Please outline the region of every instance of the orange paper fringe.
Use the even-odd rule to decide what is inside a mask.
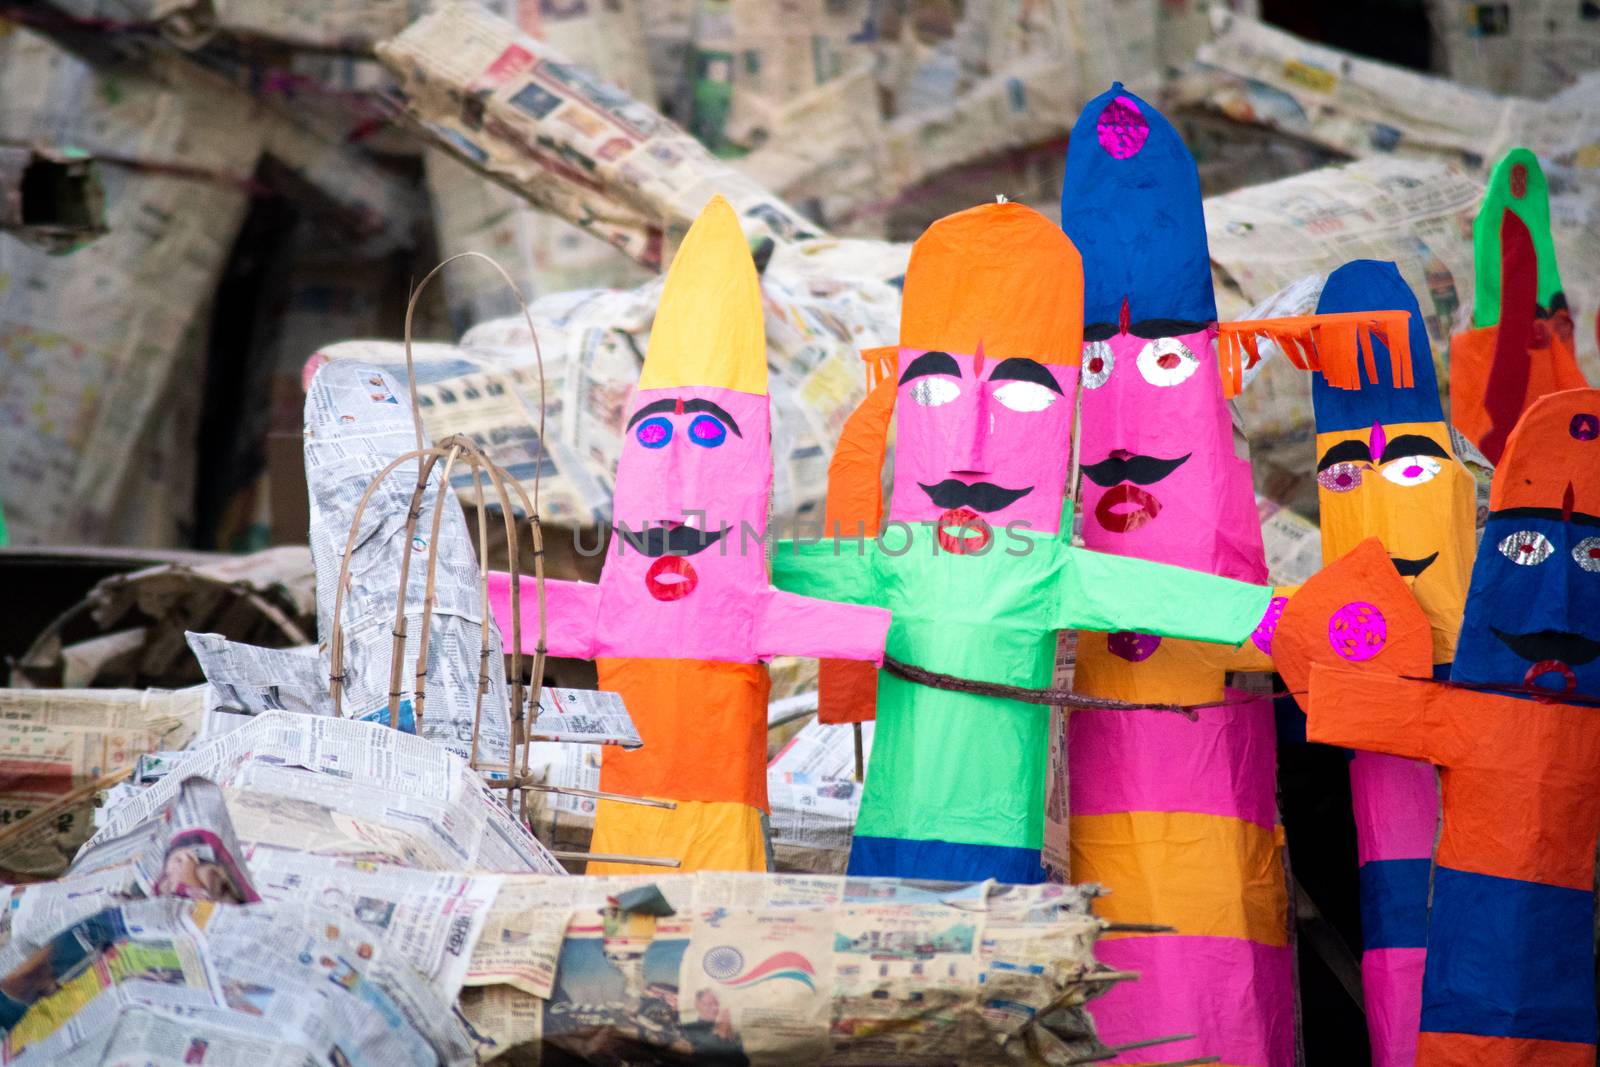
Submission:
[[[867,364],[867,384],[869,392],[887,377],[893,377],[897,371],[898,346],[883,346],[859,350],[861,357]]]
[[[1392,383],[1397,387],[1414,387],[1408,327],[1409,311],[1353,312],[1219,323],[1218,352],[1225,395],[1230,399],[1242,391],[1244,370],[1260,361],[1259,338],[1264,337],[1277,345],[1296,368],[1319,371],[1330,386],[1343,389],[1361,389],[1363,364],[1368,382],[1380,385],[1373,338],[1382,339],[1389,351]]]

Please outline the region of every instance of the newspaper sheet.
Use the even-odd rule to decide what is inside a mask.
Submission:
[[[275,709],[315,715],[332,714],[327,682],[315,649],[268,649],[229,640],[221,635],[189,632],[184,635],[207,680],[206,712],[224,711],[250,716]]]
[[[743,1050],[753,1063],[821,1059],[829,1050],[829,1028],[834,998],[834,911],[820,908],[734,911],[718,907],[699,911],[693,924],[685,924],[688,942],[680,969],[678,996],[679,1023],[689,1028],[711,1021],[713,1035],[725,1041],[735,1033],[742,1035]]]
[[[538,741],[595,745],[612,744],[628,749],[640,748],[643,743],[619,694],[605,691],[543,687],[539,693],[538,716],[530,728],[531,736]]]
[[[354,923],[369,937],[377,938],[426,977],[445,1000],[453,999],[478,963],[478,944],[503,881],[501,875],[422,871],[335,861],[290,850],[257,846],[247,851],[247,865],[259,894],[268,901],[307,901]],[[550,879],[559,884],[568,879]]]
[[[1320,528],[1316,523],[1258,494],[1257,504],[1260,515],[1270,583],[1274,585],[1301,585],[1320,570],[1323,564]]]
[[[235,720],[218,729],[220,733],[243,722],[237,717],[278,710],[317,715],[332,715],[332,703],[315,649],[266,649],[227,640],[220,635],[188,633],[188,640],[207,677],[206,710],[210,724],[220,712]],[[540,692],[537,718],[531,729],[535,741],[598,745],[613,744],[632,749],[643,744],[619,694],[603,691],[545,687]],[[153,781],[166,772],[141,764],[141,774]]]
[[[835,971],[839,997],[832,1026],[836,1036],[852,1037],[851,1056],[841,1062],[869,1063],[903,1059],[919,1060],[935,1056],[940,1048],[965,1048],[975,1043],[980,1021],[956,1010],[966,989],[978,981],[984,915],[930,905],[867,905],[844,908],[834,939]],[[890,1027],[888,1021],[905,1014],[915,1015],[923,1024],[915,1027]]]

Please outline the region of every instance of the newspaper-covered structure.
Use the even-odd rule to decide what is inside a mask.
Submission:
[[[1600,67],[1600,18],[1591,5],[1566,3],[1561,0],[1517,0],[1487,5],[1464,0],[1430,0],[1425,4],[1436,45],[1442,45],[1444,70],[1455,82],[1540,99],[1572,84],[1580,74]]]
[[[721,161],[690,134],[667,121],[652,108],[565,59],[558,51],[477,5],[450,0],[377,48],[380,57],[398,79],[407,113],[439,145],[521,192],[539,207],[574,222],[654,270],[664,263],[667,245],[677,242],[714,191],[734,204],[749,235],[785,244],[817,233],[816,226],[744,174]]]
[[[157,816],[191,777],[204,777],[224,788],[233,827],[245,846],[268,846],[316,855],[399,865],[429,871],[466,870],[561,873],[559,864],[461,757],[430,742],[376,723],[275,711],[258,715],[243,726],[186,752],[159,781],[108,809],[87,848],[124,835]]]
[[[80,845],[92,835],[95,796],[106,780],[131,769],[142,753],[184,747],[199,733],[203,710],[203,686],[184,690],[0,690],[0,781],[0,826],[10,827],[34,815],[33,825],[8,836],[0,851],[0,878],[10,881],[55,877],[63,871]]]
[[[587,234],[573,222],[536,209],[518,194],[485,179],[476,169],[440,149],[426,151],[426,174],[441,258],[469,250],[485,252],[501,263],[529,296],[597,286],[630,286],[644,281],[649,272],[613,247]],[[654,102],[658,95],[645,32],[647,17],[639,0],[613,0],[604,4],[529,4],[511,0],[490,0],[488,8],[638,100]],[[485,272],[458,271],[442,278],[456,328],[520,311],[514,299],[497,278]],[[659,28],[650,20],[652,35]]]
[[[314,574],[309,550],[295,544],[244,555],[175,553],[176,560],[104,578],[40,632],[12,668],[12,684],[64,688],[115,688],[151,685],[174,688],[198,681],[183,635],[190,626],[226,629],[237,638],[276,645],[309,641],[315,609]]]
[[[256,97],[166,49],[133,60],[112,60],[110,51],[92,63],[29,30],[13,25],[0,40],[0,140],[70,146],[131,165],[102,167],[108,233],[64,258],[16,241],[0,241],[0,273],[11,280],[0,299],[0,346],[8,371],[0,421],[0,479],[11,540],[19,544],[66,543],[185,544],[192,530],[203,367],[212,296],[247,213],[259,161],[266,152],[287,172],[327,195],[339,223],[360,219],[392,247],[408,237],[419,202],[414,187],[362,157],[360,148],[305,118],[312,107]],[[120,24],[130,17],[125,6],[86,1],[106,8],[106,17]],[[242,12],[265,4],[205,4]]]
[[[407,635],[400,707],[401,728],[417,729],[412,708],[428,581],[427,552],[437,552],[427,663],[428,698],[421,732],[461,756],[471,756],[477,728],[477,757],[489,765],[503,765],[509,754],[508,703],[498,627],[484,613],[479,562],[454,490],[442,485],[443,465],[434,467],[413,536],[407,541],[406,528],[420,460],[405,461],[372,490],[355,537],[344,598],[343,715],[389,722],[390,665],[398,597],[404,597]],[[416,447],[412,410],[404,376],[356,362],[333,362],[321,368],[309,384],[305,409],[305,466],[311,506],[310,542],[317,573],[318,627],[325,675],[331,676],[331,640],[341,564],[361,500],[385,466]],[[408,552],[413,558],[405,590],[399,589],[400,561]],[[442,509],[437,545],[427,545],[437,508]],[[479,706],[479,666],[485,668],[489,684]],[[481,659],[483,628],[488,626],[489,659]]]
[[[107,167],[104,171],[109,233],[66,258],[12,240],[0,241],[0,274],[9,279],[0,309],[0,347],[7,370],[0,426],[0,474],[8,529],[14,543],[111,542],[133,545],[177,543],[194,497],[192,464],[156,461],[159,454],[181,456],[197,434],[201,347],[210,295],[244,215],[248,196],[240,187]],[[13,29],[0,40],[0,137],[17,141],[75,145],[102,156],[183,159],[198,167],[230,174],[249,175],[259,150],[259,129],[246,117],[246,99],[201,98],[139,71],[100,71],[28,31]]]
[[[1069,886],[961,886],[828,877],[695,874],[654,882],[647,878],[428,877],[387,869],[370,872],[257,853],[237,876],[261,889],[261,901],[241,909],[210,845],[196,864],[193,830],[177,830],[151,900],[112,887],[111,867],[67,881],[11,891],[0,1014],[7,1064],[99,1064],[171,1049],[217,1048],[267,1064],[333,1063],[456,1064],[565,1057],[578,1062],[683,1060],[783,1064],[904,1062],[1069,1063],[1106,1055],[1083,1005],[1113,980],[1092,958],[1101,923],[1088,914],[1088,894]],[[263,1047],[272,1024],[291,1057]],[[179,882],[174,872],[206,868],[193,885]],[[450,959],[451,979],[428,963],[435,954]],[[449,1009],[456,984],[465,1031]]]
[[[1199,48],[1199,82],[1186,87],[1185,95],[1198,89],[1225,112],[1359,156],[1389,153],[1447,159],[1473,169],[1485,168],[1513,145],[1523,144],[1544,158],[1563,159],[1600,138],[1594,117],[1599,105],[1592,92],[1568,91],[1548,100],[1502,95],[1440,77],[1389,65],[1297,37],[1251,17],[1218,11],[1214,18],[1215,36]]]
[[[65,880],[10,890],[0,951],[0,1024],[6,1032],[0,1062],[24,1064],[97,1064],[126,1061],[260,1063],[298,1067],[305,1062],[411,1064],[464,1063],[471,1057],[466,1037],[449,1010],[499,884],[499,876],[432,875],[419,871],[343,868],[303,853],[274,853],[251,858],[234,833],[221,788],[204,778],[187,778],[143,822],[84,851]]]
[[[1100,989],[1091,952],[1101,924],[1087,914],[1088,893],[1066,886],[1007,887],[938,885],[836,876],[698,874],[654,881],[647,877],[506,880],[473,957],[468,984],[460,1004],[488,1061],[562,1052],[593,1062],[608,1056],[741,1063],[1013,1062],[1021,1056],[1057,1063],[1105,1055],[1082,1005]]]
[[[822,724],[813,718],[771,760],[767,775],[773,860],[775,870],[844,873],[860,801],[862,784],[856,780],[855,733],[851,726]],[[874,725],[868,722],[861,727],[862,766],[870,757]]]
[[[65,925],[130,900],[170,896],[237,904],[267,902],[314,903],[379,940],[423,975],[441,996],[453,999],[466,979],[472,954],[503,880],[499,874],[433,872],[318,855],[261,844],[240,844],[221,789],[208,779],[193,777],[182,780],[159,811],[126,833],[86,849],[64,880],[14,892],[8,938],[0,949],[0,973],[9,973]]]
[[[531,738],[537,742],[558,742],[593,745],[612,744],[628,749],[639,748],[643,743],[618,693],[606,691],[543,687],[539,690],[537,719],[529,726]]]

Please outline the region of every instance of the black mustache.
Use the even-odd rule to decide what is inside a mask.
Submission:
[[[1391,561],[1397,571],[1401,576],[1415,577],[1428,568],[1438,558],[1438,553],[1436,552],[1426,557],[1417,559],[1406,559],[1398,557],[1391,557]]]
[[[987,513],[999,510],[1029,494],[1032,490],[1032,486],[1016,489],[1007,489],[987,482],[965,483],[955,479],[947,479],[934,485],[918,483],[934,504],[946,510],[961,507],[969,507],[974,511]]]
[[[1571,666],[1585,665],[1600,656],[1600,642],[1575,633],[1547,630],[1529,634],[1509,634],[1491,627],[1491,632],[1517,656],[1533,662],[1557,660]]]
[[[639,530],[628,529],[624,524],[613,528],[630,546],[643,555],[654,558],[669,555],[689,556],[699,553],[719,541],[727,532],[726,528],[712,531],[703,530],[686,525],[668,526],[652,526]]]
[[[1190,458],[1192,453],[1170,460],[1165,460],[1139,455],[1120,458],[1113,456],[1094,464],[1086,465],[1081,469],[1093,482],[1104,488],[1109,488],[1126,481],[1141,485],[1148,485],[1162,480]]]

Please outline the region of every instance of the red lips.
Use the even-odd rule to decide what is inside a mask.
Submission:
[[[648,591],[656,600],[667,602],[678,600],[688,595],[698,586],[698,575],[686,557],[679,556],[664,556],[654,561],[646,571],[645,582]]]
[[[1547,674],[1561,675],[1565,683],[1561,692],[1567,693],[1574,692],[1578,686],[1575,672],[1565,663],[1559,660],[1547,659],[1533,664],[1524,675],[1524,686],[1531,688],[1536,687],[1536,679]]]
[[[959,507],[943,511],[937,522],[937,539],[942,550],[954,554],[979,554],[986,550],[992,541],[992,527],[971,508]],[[949,528],[955,528],[953,533]]]
[[[1154,519],[1161,512],[1161,504],[1155,496],[1136,485],[1124,483],[1116,486],[1104,494],[1095,510],[1096,519],[1104,529],[1114,533],[1124,533],[1135,529]]]

